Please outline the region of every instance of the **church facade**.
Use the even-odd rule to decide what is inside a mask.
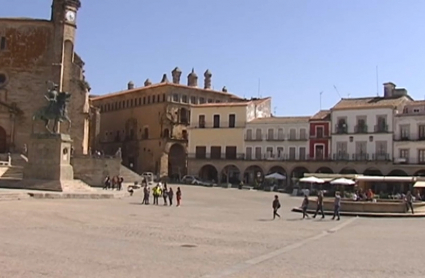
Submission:
[[[51,19],[0,18],[0,153],[11,152],[22,152],[28,145],[32,132],[44,132],[44,124],[40,122],[33,122],[32,118],[37,110],[47,105],[47,101],[44,95],[51,87],[53,83],[59,85],[59,91],[64,91],[72,94],[68,108],[68,113],[72,123],[70,134],[73,141],[73,147],[76,154],[88,154],[89,146],[96,136],[94,123],[98,122],[95,118],[99,116],[98,110],[90,106],[89,97],[90,86],[85,80],[83,68],[84,63],[74,50],[76,34],[78,10],[81,6],[80,0],[53,0]],[[61,127],[61,131],[66,131],[66,124]]]

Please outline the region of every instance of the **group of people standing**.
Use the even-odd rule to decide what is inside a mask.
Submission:
[[[316,217],[320,210],[320,212],[322,216],[322,220],[323,218],[324,220],[325,216],[323,209],[323,203],[324,195],[323,191],[320,190],[317,197],[316,204],[317,205],[315,213],[314,212],[313,218],[317,218]],[[336,217],[339,222],[340,218],[341,198],[341,197],[339,192],[335,192],[334,205],[334,210],[332,219],[333,221]],[[307,212],[309,201],[308,197],[309,196],[305,195],[301,206],[303,214],[303,219],[308,218],[310,218]]]
[[[123,177],[117,176],[112,177],[112,178],[109,176],[107,176],[104,181],[104,185],[103,189],[106,190],[110,189],[115,190],[115,189],[119,191],[122,189],[122,185],[124,181]]]
[[[146,185],[143,188],[143,199],[142,204],[149,205],[150,203],[150,196],[152,191],[153,200],[153,204],[155,205],[159,205],[159,199],[162,198],[163,200],[163,206],[168,206],[166,205],[173,206],[174,192],[172,188],[168,188],[166,183],[162,184],[161,182],[154,187],[152,189]],[[178,208],[181,204],[182,194],[180,187],[178,187],[175,196],[176,194],[176,199],[177,203],[176,205]]]

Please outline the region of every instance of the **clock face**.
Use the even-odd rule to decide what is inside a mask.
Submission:
[[[76,16],[74,11],[67,11],[65,15],[66,20],[69,22],[74,22],[75,20],[75,18]]]

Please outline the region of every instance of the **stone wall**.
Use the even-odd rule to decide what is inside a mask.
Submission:
[[[79,179],[83,181],[91,186],[103,186],[103,181],[107,175],[112,176],[120,175],[121,158],[96,158],[89,156],[78,156],[72,158],[71,163],[74,169],[74,178]]]

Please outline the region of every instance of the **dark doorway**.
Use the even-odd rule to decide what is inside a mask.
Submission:
[[[174,176],[178,176],[180,180],[184,175],[186,175],[187,170],[186,161],[186,152],[183,146],[179,144],[175,144],[171,146],[168,156],[169,163],[168,166],[168,175],[169,177]]]
[[[7,137],[6,132],[0,125],[0,153],[6,153],[7,151]]]

